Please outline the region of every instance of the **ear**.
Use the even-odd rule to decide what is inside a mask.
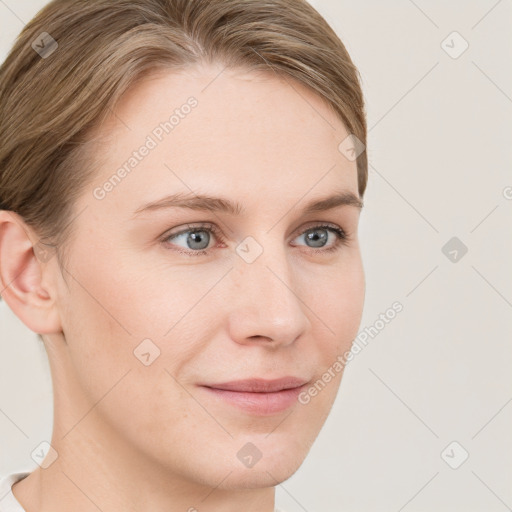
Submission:
[[[19,215],[11,211],[0,210],[0,294],[18,318],[31,330],[39,334],[49,334],[61,332],[62,328],[55,300],[55,290],[51,289],[46,284],[56,258],[51,258],[55,251],[48,252],[31,227],[27,225]]]

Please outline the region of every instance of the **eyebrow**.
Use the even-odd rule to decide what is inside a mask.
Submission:
[[[240,215],[245,213],[245,209],[241,203],[232,201],[224,198],[207,195],[201,195],[190,193],[177,193],[165,197],[153,202],[144,205],[135,210],[134,217],[142,213],[157,210],[171,208],[185,208],[199,211],[220,212],[236,215]],[[360,209],[363,208],[363,202],[355,195],[349,191],[341,191],[326,197],[313,200],[306,204],[302,211],[306,214],[330,210],[342,206],[352,206]]]

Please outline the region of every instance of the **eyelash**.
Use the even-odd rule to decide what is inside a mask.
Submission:
[[[319,224],[306,228],[299,236],[309,231],[312,231],[318,229],[327,229],[335,233],[337,238],[334,244],[330,247],[326,249],[319,249],[309,248],[312,253],[330,253],[339,250],[343,245],[347,245],[351,239],[349,235],[342,229],[336,225],[326,224]],[[217,226],[208,224],[204,225],[187,225],[187,229],[182,230],[179,232],[165,235],[162,239],[162,243],[166,244],[167,240],[171,239],[188,232],[192,232],[207,231],[213,233],[216,238],[222,243],[224,241],[220,232]],[[188,251],[180,249],[173,249],[180,253],[189,256],[197,256],[208,255],[211,249],[206,249],[194,251]]]

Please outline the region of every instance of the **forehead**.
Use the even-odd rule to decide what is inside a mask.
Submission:
[[[95,185],[101,185],[124,166],[123,179],[109,193],[109,197],[117,201],[155,198],[163,192],[200,190],[224,195],[227,188],[244,199],[254,198],[260,193],[267,199],[279,200],[283,193],[302,196],[314,187],[320,195],[333,187],[350,190],[357,195],[357,164],[348,160],[337,148],[348,135],[345,126],[318,95],[302,84],[288,77],[279,77],[271,72],[232,70],[213,65],[192,67],[179,71],[161,71],[136,84],[121,100],[110,118],[99,131],[96,155],[101,163]]]

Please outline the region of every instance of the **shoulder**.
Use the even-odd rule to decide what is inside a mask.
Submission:
[[[30,474],[30,471],[19,471],[6,475],[0,476],[0,512],[24,512],[24,510],[13,494],[11,489],[14,484],[26,477]]]

